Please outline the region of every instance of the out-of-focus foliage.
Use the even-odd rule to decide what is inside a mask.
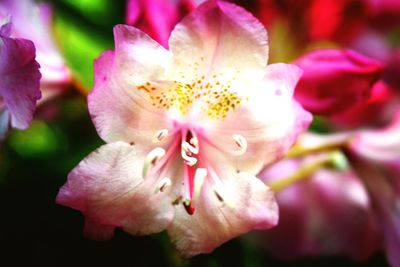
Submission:
[[[54,28],[57,40],[63,53],[80,89],[87,93],[90,91],[93,85],[93,60],[99,56],[105,50],[113,48],[113,38],[112,29],[115,24],[123,23],[124,19],[124,1],[101,1],[79,0],[72,0],[70,1],[65,0],[61,1],[53,1],[55,7]]]

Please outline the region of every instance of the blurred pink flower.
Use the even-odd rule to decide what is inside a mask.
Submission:
[[[330,121],[336,128],[343,129],[354,129],[358,127],[375,126],[383,125],[391,120],[394,110],[399,107],[400,100],[395,90],[384,82],[380,80],[373,85],[369,97],[363,101],[359,101],[347,109],[345,111],[333,114],[329,117]]]
[[[288,259],[303,256],[332,255],[344,254],[356,260],[366,259],[380,246],[376,222],[371,209],[371,203],[368,193],[363,184],[352,170],[337,170],[324,167],[311,174],[302,181],[292,185],[277,193],[276,196],[280,211],[279,225],[262,235],[262,244],[270,251],[281,258]],[[317,161],[322,157],[327,157],[327,154],[323,153],[300,158],[281,161],[264,170],[258,175],[267,185],[294,174],[300,169]]]
[[[351,41],[356,34],[363,29],[366,23],[367,5],[364,0],[257,0],[245,1],[237,0],[234,2],[242,3],[258,17],[267,27],[271,27],[278,23],[284,23],[290,33],[291,41],[304,45],[310,42],[325,40],[337,41],[343,43]]]
[[[381,63],[351,50],[327,49],[320,49],[308,53],[297,59],[294,63],[300,67],[304,72],[295,90],[295,98],[308,110],[319,115],[329,115],[341,113],[352,106],[369,98],[374,84],[380,77],[383,67]]]
[[[384,243],[384,247],[389,263],[394,267],[400,267],[400,256],[398,252],[400,245],[400,110],[395,115],[391,124],[384,128],[379,130],[370,130],[360,131],[356,136],[351,144],[351,149],[354,154],[351,160],[358,174],[362,178],[371,197],[374,208],[382,233]]]
[[[400,258],[398,252],[400,243],[400,110],[393,117],[392,122],[383,128],[360,130],[327,135],[305,134],[300,137],[294,151],[302,149],[304,153],[299,156],[276,163],[259,174],[260,178],[274,189],[281,188],[276,195],[277,201],[280,208],[280,221],[278,226],[264,235],[265,246],[272,252],[281,257],[295,257],[307,255],[330,254],[346,254],[355,259],[360,260],[368,258],[376,249],[384,249],[390,264],[394,267],[400,266]],[[335,161],[327,156],[335,150],[343,150],[348,159],[347,165],[342,165],[342,169],[333,169]],[[281,186],[277,187],[277,181],[285,181],[284,191]],[[281,241],[290,237],[290,242]]]
[[[20,129],[24,129],[28,128],[32,119],[36,106],[36,102],[41,96],[39,88],[39,81],[41,76],[39,70],[39,65],[35,59],[35,49],[34,45],[31,41],[24,39],[16,39],[9,37],[12,30],[12,26],[7,17],[0,14],[0,140],[4,138],[10,127]]]
[[[379,32],[375,30],[367,30],[355,38],[353,43],[351,44],[352,48],[368,56],[378,60],[384,63],[384,70],[382,79],[389,85],[400,90],[400,47],[394,47],[387,39],[387,37],[384,32]]]
[[[340,43],[346,43],[350,41],[362,30],[366,23],[366,15],[367,7],[363,0],[312,0],[307,13],[302,15],[307,22],[305,31],[309,33],[309,37],[310,41],[327,40],[333,40]]]
[[[2,0],[0,3],[0,11],[11,14],[11,19],[13,24],[13,28],[11,32],[11,36],[17,38],[25,38],[31,40],[34,44],[36,48],[36,59],[39,63],[42,76],[41,82],[41,89],[44,96],[46,98],[48,94],[53,94],[52,90],[46,90],[49,89],[61,89],[71,81],[70,73],[55,43],[51,28],[52,12],[50,5],[42,3],[38,4],[31,0],[21,0],[17,1],[11,0]]]
[[[85,232],[95,238],[110,238],[116,226],[132,234],[150,234],[166,229],[180,253],[186,257],[210,251],[229,239],[254,229],[266,229],[276,225],[278,217],[277,208],[272,192],[255,175],[266,164],[275,160],[288,150],[299,133],[309,125],[311,117],[292,97],[293,89],[301,74],[300,69],[293,65],[279,64],[267,65],[268,44],[265,28],[250,14],[238,6],[221,1],[208,1],[200,6],[175,27],[169,40],[170,51],[166,50],[139,30],[129,26],[119,25],[114,28],[115,51],[105,51],[95,63],[95,86],[88,99],[90,113],[99,135],[108,143],[89,155],[69,174],[68,181],[59,192],[56,202],[82,211],[87,216]]]
[[[205,1],[203,0],[132,0],[128,0],[127,5],[126,22],[130,25],[134,26],[146,33],[160,44],[167,48],[168,48],[168,40],[172,30],[177,23],[179,21],[199,4]]]

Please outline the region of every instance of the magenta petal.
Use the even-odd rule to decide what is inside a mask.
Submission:
[[[369,125],[378,125],[388,121],[394,107],[397,106],[398,98],[397,100],[395,90],[381,80],[373,85],[370,97],[364,101],[357,103],[343,112],[333,114],[330,118],[331,122],[341,127],[351,128],[353,129],[357,127]]]
[[[141,8],[141,0],[128,0],[127,3],[126,16],[126,20],[127,24],[131,25],[135,25],[139,19],[140,18]]]
[[[32,42],[24,39],[15,39],[4,37],[0,37],[0,77],[0,94],[4,101],[5,105],[9,111],[11,116],[11,126],[20,129],[26,129],[29,125],[32,119],[36,106],[36,102],[41,96],[39,89],[40,74],[39,69],[39,65],[35,60],[35,48]]]
[[[4,0],[0,2],[0,8],[12,15],[13,28],[11,32],[12,36],[16,38],[22,38],[30,40],[34,43],[36,50],[36,59],[39,63],[41,67],[42,79],[41,78],[42,87],[60,85],[70,81],[70,74],[66,67],[63,59],[54,41],[52,33],[53,31],[51,22],[52,16],[52,10],[50,5],[46,3],[37,3],[33,0],[21,0],[17,1],[9,0]]]
[[[295,64],[304,70],[303,75],[298,84],[295,91],[295,98],[309,111],[322,115],[328,115],[341,112],[361,101],[365,101],[369,96],[372,90],[372,86],[379,78],[382,72],[382,65],[376,61],[351,50],[321,49],[309,53],[296,60]]]
[[[9,21],[9,19],[4,19],[8,22],[4,23],[3,24],[0,20],[0,36],[5,37],[9,37],[11,33],[12,24]],[[0,15],[1,17],[1,13]]]
[[[179,20],[194,7],[194,4],[189,1],[179,0],[175,1],[155,0],[128,0],[126,19],[128,24],[134,26],[150,35],[155,40],[165,47],[168,47],[168,39],[172,30]]]
[[[398,158],[396,162],[376,165],[374,162],[361,157],[353,158],[353,162],[359,175],[363,178],[371,196],[377,218],[379,219],[380,228],[382,232],[385,252],[389,262],[394,267],[400,267],[400,261],[399,251],[400,243],[400,175],[400,159]]]

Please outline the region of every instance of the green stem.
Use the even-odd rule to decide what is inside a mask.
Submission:
[[[278,192],[300,181],[308,178],[316,171],[322,168],[332,164],[336,166],[338,161],[338,159],[342,160],[343,156],[339,150],[335,150],[328,153],[325,153],[315,158],[315,159],[312,163],[302,166],[293,174],[278,180],[268,185],[273,191]]]
[[[329,151],[336,149],[339,149],[344,146],[348,144],[352,139],[354,135],[352,132],[343,132],[345,133],[326,135],[318,135],[309,133],[301,135],[296,143],[287,154],[285,158],[292,158],[304,156],[310,154]]]

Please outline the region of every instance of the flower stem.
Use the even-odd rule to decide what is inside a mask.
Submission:
[[[294,174],[290,175],[272,183],[268,185],[273,191],[278,192],[298,182],[308,178],[316,171],[323,167],[325,167],[330,164],[336,168],[344,169],[343,159],[344,155],[338,150],[334,150],[328,153],[325,153],[315,158],[313,162],[309,164],[301,166]]]
[[[287,154],[285,158],[292,158],[299,157],[314,153],[329,151],[334,149],[338,149],[346,145],[350,142],[353,137],[353,132],[345,132],[343,133],[337,134],[323,135],[319,135],[308,133],[301,135],[296,143]]]

